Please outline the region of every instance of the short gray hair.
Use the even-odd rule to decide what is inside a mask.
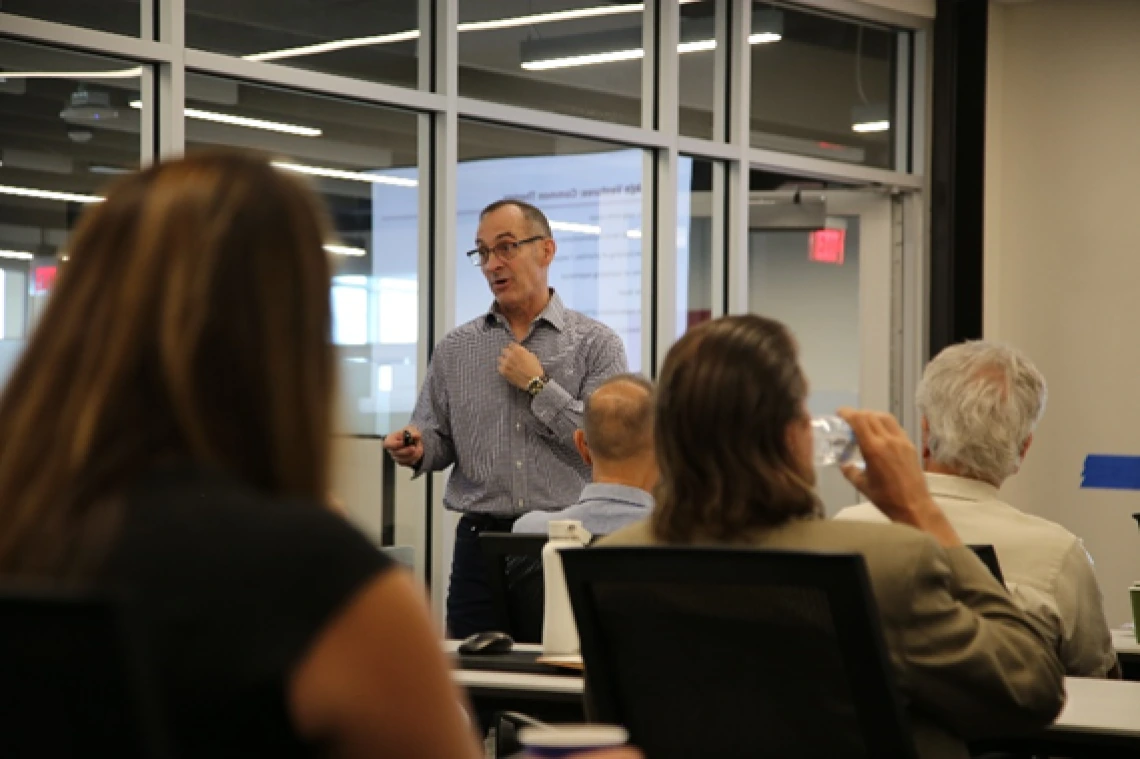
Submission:
[[[1024,446],[1044,413],[1047,399],[1047,386],[1042,374],[1026,356],[1009,346],[987,341],[971,341],[948,347],[930,362],[917,389],[916,406],[929,425],[928,446],[932,460],[967,476],[999,484],[1017,471]]]
[[[590,452],[600,459],[614,462],[626,461],[651,451],[654,447],[653,422],[655,391],[653,383],[640,374],[625,373],[613,376],[604,381],[586,400],[583,426]],[[634,386],[643,392],[632,397],[612,392],[619,385]]]

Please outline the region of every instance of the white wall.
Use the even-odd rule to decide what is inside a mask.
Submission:
[[[1096,566],[1112,625],[1130,620],[1126,588],[1140,577],[1140,536],[1129,514],[1140,509],[1140,493],[1079,489],[1083,459],[1089,453],[1140,454],[1140,338],[1134,326],[1140,318],[1140,260],[1136,220],[1140,188],[1140,3],[1133,0],[1041,0],[991,8],[986,183],[985,335],[1025,349],[1049,380],[1050,403],[1022,472],[1006,486],[1005,493],[1013,504],[1060,523],[1084,538]]]

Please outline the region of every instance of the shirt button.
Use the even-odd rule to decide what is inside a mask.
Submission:
[[[520,508],[524,506],[524,501],[523,499],[519,499],[518,501],[518,505]]]
[[[522,467],[522,463],[521,461],[517,461],[516,463],[516,467],[517,469],[521,469]]]

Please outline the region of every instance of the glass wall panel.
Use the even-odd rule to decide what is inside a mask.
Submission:
[[[139,36],[144,27],[150,33],[154,26],[151,0],[84,0],[3,0],[0,4],[0,12],[131,36]]]
[[[187,151],[225,144],[267,151],[279,167],[309,177],[328,205],[337,234],[325,247],[335,262],[331,294],[334,321],[333,334],[340,360],[342,425],[346,433],[366,435],[384,433],[408,423],[417,392],[416,345],[419,338],[417,272],[419,228],[417,149],[418,116],[411,113],[192,74],[187,76]],[[203,111],[238,115],[255,121],[224,123],[200,117]]]
[[[65,265],[68,235],[85,207],[100,200],[100,189],[109,179],[138,166],[141,149],[138,111],[127,105],[139,99],[141,68],[124,61],[0,39],[0,214],[0,384],[7,378],[46,302],[60,267]]]
[[[480,210],[490,203],[511,196],[537,205],[548,216],[558,248],[549,273],[550,283],[569,307],[608,324],[623,338],[631,370],[638,371],[642,365],[642,331],[645,326],[641,293],[642,178],[644,151],[597,141],[461,121],[459,127],[459,164],[457,170],[457,319],[460,324],[487,312],[494,299],[481,269],[468,263],[464,253],[474,246]]]
[[[541,3],[524,0],[459,0],[459,93],[464,96],[594,119],[637,125],[641,122],[642,44],[643,11],[640,3],[610,4],[593,0],[552,0]]]
[[[679,130],[681,134],[700,138],[722,140],[726,139],[723,119],[719,120],[719,134],[714,129],[714,114],[717,110],[717,87],[726,85],[716,79],[716,59],[724,54],[726,40],[716,35],[717,22],[726,5],[716,0],[697,0],[680,6],[679,83]]]
[[[724,219],[723,195],[725,175],[723,162],[680,156],[678,168],[678,181],[676,287],[676,310],[675,335],[679,336],[692,326],[720,315],[719,306],[714,314],[714,293],[723,290],[723,283],[713,283],[714,257],[720,257],[723,264],[724,249],[714,251],[714,228],[723,229]]]
[[[894,91],[898,36],[895,30],[794,9],[772,3],[753,2],[751,37],[751,144],[756,147],[884,168],[893,166],[893,141],[897,125]]]
[[[419,0],[403,0],[397,2],[314,2],[310,0],[275,0],[271,2],[233,2],[229,0],[186,0],[186,42],[189,47],[361,79],[414,87],[418,80],[418,57],[427,55],[428,37],[421,35],[419,20]]]

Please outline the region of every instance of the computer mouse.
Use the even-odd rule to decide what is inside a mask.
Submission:
[[[485,631],[466,638],[458,647],[458,653],[466,655],[493,654],[505,653],[511,651],[514,644],[513,639],[507,633],[496,631]]]

